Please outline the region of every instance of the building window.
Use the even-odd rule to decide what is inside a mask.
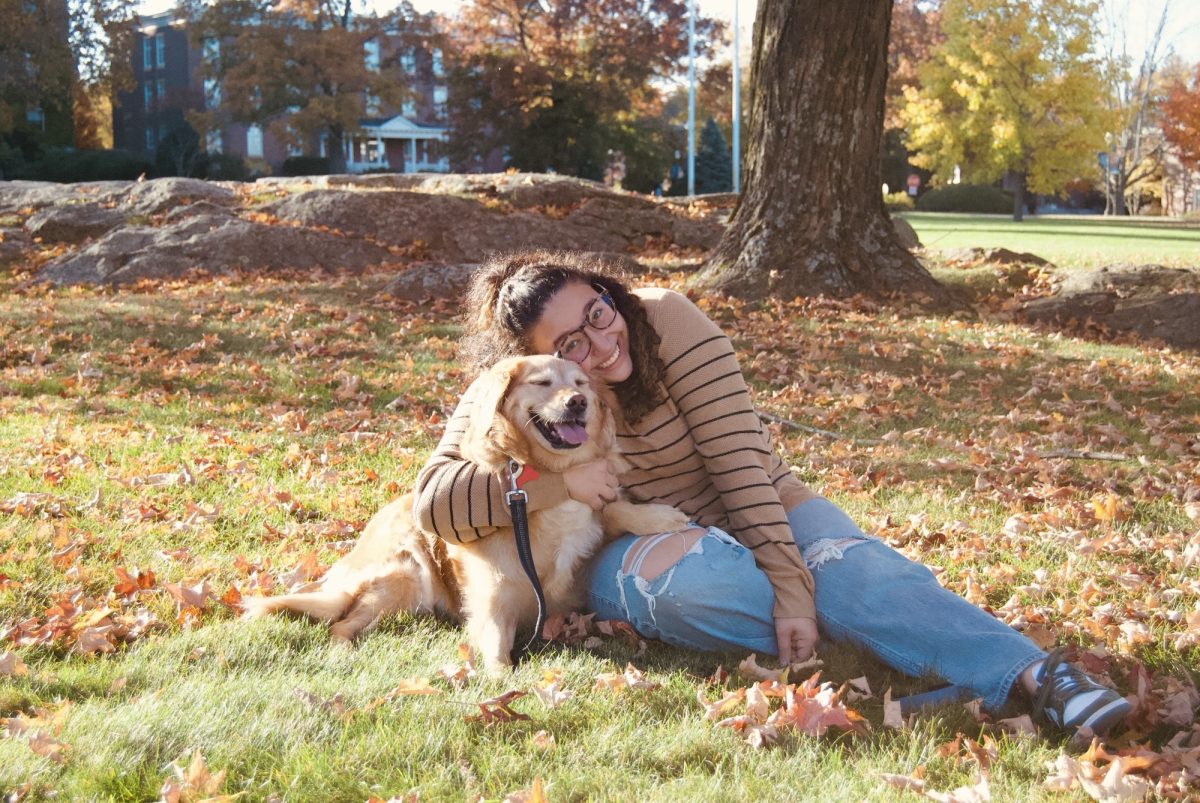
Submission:
[[[376,72],[380,72],[380,43],[376,40],[369,40],[364,43],[364,65],[366,69]]]
[[[164,78],[159,78],[156,82],[156,94],[160,104],[164,104],[167,96],[167,80]]]
[[[148,81],[143,84],[145,106],[148,110],[152,107],[154,100],[154,85],[152,81]]]
[[[381,111],[381,98],[368,92],[366,93],[365,108],[367,116],[372,117],[378,117]]]
[[[403,72],[410,74],[415,73],[415,50],[412,48],[407,48],[400,54],[400,65]]]
[[[220,44],[218,39],[214,37],[208,37],[203,40],[202,47],[202,55],[205,62],[212,64],[218,60],[220,53]]]
[[[158,32],[155,36],[156,61],[157,67],[162,68],[166,67],[165,50],[165,39],[164,34]]]
[[[219,154],[223,152],[223,144],[221,131],[217,129],[208,132],[206,136],[206,149],[209,154]]]
[[[303,156],[304,152],[302,145],[302,138],[297,135],[296,131],[289,126],[288,129],[289,138],[288,136],[287,153],[289,157]]]
[[[263,135],[263,129],[258,125],[255,124],[248,127],[246,137],[246,153],[249,158],[263,158],[264,154]]]
[[[415,102],[411,99],[403,101],[401,108],[401,115],[407,118],[413,118],[416,114],[416,109]]]
[[[154,68],[153,55],[153,46],[151,38],[145,37],[143,40],[143,66],[144,70],[150,70]]]
[[[153,127],[147,126],[145,130],[145,135],[146,151],[154,151],[156,147],[155,133]]]
[[[40,130],[45,131],[45,115],[44,110],[40,107],[34,107],[26,110],[26,122],[31,125],[39,128]]]
[[[215,109],[220,105],[221,99],[220,83],[216,78],[206,78],[204,81],[204,89],[205,105],[207,109]]]
[[[434,48],[432,51],[432,72],[435,77],[440,77],[444,75],[442,52],[439,48]]]

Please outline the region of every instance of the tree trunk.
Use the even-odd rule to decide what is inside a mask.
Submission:
[[[327,147],[327,157],[331,174],[341,174],[346,172],[345,137],[345,133],[342,127],[337,125],[331,125],[328,130]]]
[[[722,240],[697,280],[703,285],[745,298],[867,294],[878,295],[895,292],[924,294],[939,304],[951,303],[951,296],[900,243],[882,202],[879,158],[887,71],[886,57],[892,0],[760,0],[754,32],[749,131],[744,189]]]
[[[1013,195],[1013,221],[1022,223],[1025,210],[1026,178],[1026,174],[1022,172],[1013,172],[1011,175],[1012,179]]]

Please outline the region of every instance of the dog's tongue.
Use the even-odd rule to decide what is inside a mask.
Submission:
[[[575,445],[579,445],[586,441],[588,436],[585,428],[578,424],[562,423],[558,423],[555,427],[559,436],[568,443]]]

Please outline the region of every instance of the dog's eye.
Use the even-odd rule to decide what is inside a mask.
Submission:
[[[575,380],[576,387],[586,387],[588,384],[588,380],[583,378],[579,378]]]
[[[547,379],[542,379],[540,380],[531,380],[530,383],[531,385],[543,387],[547,387],[551,386],[552,382]]]

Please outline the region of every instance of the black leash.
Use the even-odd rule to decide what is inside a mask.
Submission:
[[[522,467],[515,460],[509,460],[508,470],[511,489],[505,495],[513,525],[515,542],[520,562],[533,588],[538,607],[537,619],[534,631],[526,645],[518,650],[514,649],[512,659],[514,664],[519,663],[524,657],[539,650],[545,646],[542,635],[546,617],[546,604],[544,594],[537,574],[531,548],[526,505],[528,495],[517,486],[517,477]]]

